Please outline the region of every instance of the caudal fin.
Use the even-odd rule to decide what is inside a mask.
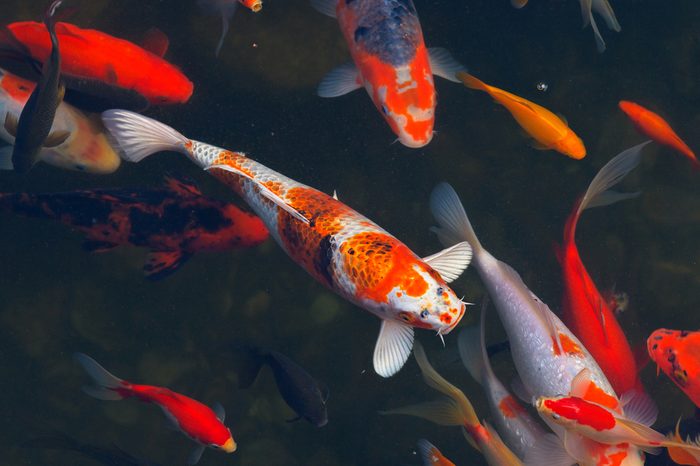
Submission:
[[[75,353],[74,358],[83,368],[93,380],[95,384],[94,386],[84,386],[83,391],[87,394],[96,398],[104,400],[120,400],[125,397],[117,390],[128,385],[122,380],[110,373],[92,358],[82,353]]]
[[[175,151],[188,154],[186,147],[189,141],[187,138],[174,129],[158,121],[130,111],[117,109],[102,112],[102,121],[121,150],[120,155],[123,159],[132,162],[139,162],[146,157],[154,153],[162,151]]]
[[[430,208],[440,227],[432,227],[430,230],[436,233],[439,239],[444,246],[450,246],[466,240],[470,245],[475,253],[483,249],[469,221],[459,197],[452,187],[447,183],[443,182],[436,186],[431,195],[430,200]]]
[[[486,84],[474,76],[466,72],[457,72],[457,78],[467,87],[471,89],[483,91],[488,93],[488,88]]]
[[[480,323],[479,326],[466,327],[459,333],[458,343],[459,353],[462,361],[472,377],[483,386],[488,373],[492,371],[489,363],[487,351],[485,345],[485,330],[486,302],[487,298],[485,296],[481,311]]]
[[[445,458],[435,445],[425,439],[419,439],[417,443],[418,452],[421,457],[424,466],[432,466],[441,465],[446,466],[455,464]]]

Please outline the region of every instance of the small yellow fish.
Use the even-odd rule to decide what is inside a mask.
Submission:
[[[484,83],[475,77],[465,72],[458,72],[457,77],[469,88],[486,92],[497,102],[505,107],[512,115],[523,129],[536,141],[535,148],[545,150],[554,150],[575,159],[582,159],[586,154],[586,150],[582,141],[568,126],[564,120],[545,108],[518,96]]]

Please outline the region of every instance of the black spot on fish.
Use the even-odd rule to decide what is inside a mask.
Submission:
[[[681,337],[679,338],[684,338],[688,336],[689,334],[689,332],[685,330],[684,330],[682,331],[681,331],[679,336]]]
[[[355,42],[359,42],[369,31],[367,28],[363,27],[359,27],[355,29],[354,34],[354,40]]]
[[[225,217],[219,209],[212,207],[208,207],[206,208],[201,208],[194,211],[194,220],[197,226],[199,226],[209,232],[216,232],[221,230],[226,227],[231,225],[231,220]]]
[[[332,241],[332,235],[326,235],[321,239],[314,261],[314,268],[324,279],[329,287],[333,287],[333,277],[331,271],[331,264],[333,252]]]
[[[654,345],[653,343],[652,350],[656,350],[658,348],[658,344],[655,343]]]

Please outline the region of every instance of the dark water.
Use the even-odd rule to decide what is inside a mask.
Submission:
[[[700,4],[697,0],[655,1],[617,0],[613,5],[623,30],[613,34],[600,23],[609,51],[597,54],[590,28],[582,30],[579,4],[574,0],[534,0],[523,10],[513,10],[506,0],[416,0],[427,44],[446,47],[478,77],[562,113],[588,146],[589,155],[581,161],[530,148],[509,115],[484,95],[438,79],[437,137],[425,149],[413,150],[391,142],[395,139],[363,91],[328,101],[316,97],[313,90],[324,74],[350,58],[336,22],[314,11],[304,0],[268,0],[260,15],[239,9],[218,61],[213,55],[220,28],[219,18],[203,16],[193,1],[83,1],[71,21],[136,41],[153,25],[171,36],[169,56],[196,83],[195,94],[188,105],[151,110],[149,114],[174,126],[190,137],[245,152],[275,170],[327,192],[338,191],[341,200],[376,221],[424,256],[441,247],[428,230],[433,223],[426,200],[437,181],[449,180],[458,190],[483,244],[497,257],[514,266],[534,292],[556,310],[560,297],[560,274],[552,252],[573,202],[607,159],[642,140],[616,106],[619,99],[631,99],[663,113],[692,147],[700,148]],[[99,255],[82,252],[80,235],[54,223],[0,214],[0,369],[2,465],[95,465],[72,452],[46,450],[31,438],[57,430],[94,445],[117,444],[128,451],[167,465],[183,464],[193,444],[179,434],[166,429],[159,409],[132,401],[112,403],[90,399],[78,389],[87,379],[70,358],[73,351],[87,352],[120,377],[169,387],[208,403],[222,402],[239,449],[233,456],[207,451],[200,464],[291,465],[420,464],[413,452],[417,438],[428,437],[458,464],[483,464],[480,456],[467,445],[458,429],[437,427],[419,419],[379,416],[378,411],[435,398],[424,384],[412,359],[397,376],[385,381],[372,372],[371,358],[379,321],[325,290],[286,257],[272,241],[253,250],[196,256],[173,276],[157,284],[144,280],[140,271],[146,251],[127,247]],[[644,163],[624,183],[630,189],[643,189],[641,198],[584,214],[577,238],[583,260],[599,287],[627,291],[632,302],[620,321],[635,346],[657,327],[696,329],[700,302],[699,181],[685,159],[655,145],[645,151]],[[266,372],[250,390],[238,390],[234,369],[220,370],[224,344],[239,342],[265,345],[289,355],[330,385],[329,424],[320,430],[304,422],[286,423],[293,416],[276,391],[271,373]],[[180,171],[197,179],[207,194],[231,199],[226,189],[181,157],[162,154],[104,177],[68,172],[41,164],[25,176],[0,172],[1,191],[43,191],[159,184],[164,171]],[[447,337],[447,351],[430,332],[417,333],[441,373],[465,390],[482,418],[488,415],[482,394],[453,356],[457,331]],[[692,403],[666,378],[647,366],[642,379],[663,409],[657,426],[692,414]],[[2,22],[40,18],[46,1],[3,0]],[[472,269],[453,285],[468,300],[477,301],[484,291]],[[505,353],[493,361],[506,380],[510,369]],[[549,84],[547,93],[536,90],[538,81]]]

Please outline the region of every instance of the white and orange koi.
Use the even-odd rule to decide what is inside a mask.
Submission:
[[[372,100],[402,144],[408,147],[417,148],[427,145],[433,137],[434,117],[437,99],[433,79],[433,74],[455,82],[457,71],[466,71],[464,67],[455,61],[445,49],[436,48],[428,50],[425,45],[419,20],[412,0],[372,0],[356,1],[334,0],[312,0],[312,5],[321,12],[337,19],[347,42],[354,62],[340,66],[327,75],[318,87],[318,94],[322,97],[338,97],[364,86]]]
[[[373,360],[375,371],[384,378],[393,375],[403,366],[412,348],[414,327],[436,330],[439,335],[447,334],[455,327],[465,313],[465,303],[459,299],[446,283],[458,277],[468,265],[471,258],[471,248],[464,242],[422,259],[401,242],[376,224],[333,197],[281,175],[238,152],[233,152],[187,138],[175,130],[159,122],[128,111],[112,110],[103,113],[103,121],[123,150],[125,159],[136,162],[153,153],[166,150],[179,152],[229,186],[243,198],[263,221],[274,238],[287,254],[319,282],[355,304],[378,316],[382,322]]]

